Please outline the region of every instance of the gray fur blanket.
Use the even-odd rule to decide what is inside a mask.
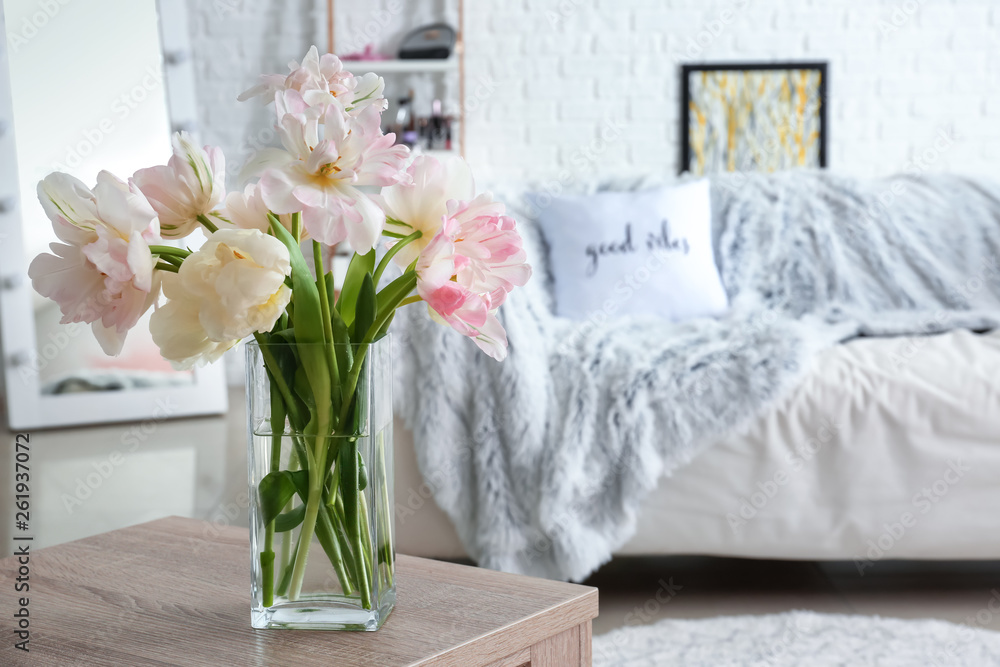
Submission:
[[[635,319],[574,322],[553,316],[543,240],[522,200],[505,197],[525,236],[535,276],[528,286],[512,293],[500,313],[511,344],[508,360],[498,364],[452,331],[431,323],[424,308],[403,309],[398,354],[397,409],[414,433],[420,468],[439,505],[450,516],[469,555],[484,567],[579,581],[605,562],[633,533],[639,503],[655,485],[724,433],[749,421],[796,386],[819,350],[854,337],[928,334],[955,328],[991,329],[1000,319],[1000,185],[947,175],[861,180],[820,172],[801,171],[771,175],[718,177],[712,181],[714,239],[717,261],[732,307],[727,317],[675,323]]]

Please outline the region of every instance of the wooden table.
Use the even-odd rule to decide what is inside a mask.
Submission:
[[[593,588],[400,555],[397,562],[397,606],[378,632],[331,632],[251,629],[250,622],[250,562],[248,530],[171,517],[30,553],[30,592],[13,593],[18,564],[14,557],[0,561],[2,613],[0,617],[0,665],[115,666],[130,665],[371,665],[375,666],[412,665],[523,667],[567,667],[591,664],[591,621],[598,613],[598,591]],[[29,596],[30,640],[28,654],[15,649],[12,618],[19,594]]]

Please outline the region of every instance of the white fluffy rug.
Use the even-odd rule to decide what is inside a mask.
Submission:
[[[934,620],[908,620],[871,616],[820,614],[801,610],[774,615],[722,617],[698,620],[665,620],[655,624],[621,628],[593,639],[593,663],[595,667],[680,666],[747,667],[808,665],[812,667],[845,666],[911,667],[940,666],[1000,667],[1000,634],[975,627]]]

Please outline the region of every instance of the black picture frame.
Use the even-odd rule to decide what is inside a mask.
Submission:
[[[689,166],[691,157],[690,134],[690,78],[693,73],[705,71],[796,70],[817,70],[820,74],[819,94],[820,104],[820,131],[818,151],[819,168],[828,167],[828,99],[829,70],[827,61],[792,61],[790,62],[736,62],[714,63],[693,63],[681,65],[680,163],[677,171],[682,174]]]

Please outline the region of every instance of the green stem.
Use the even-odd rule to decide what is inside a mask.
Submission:
[[[345,560],[341,550],[341,545],[325,505],[319,513],[316,529],[316,534],[322,546],[333,566],[344,594],[349,596],[354,593],[349,576],[345,567]]]
[[[382,328],[385,323],[395,312],[395,308],[399,306],[399,301],[395,304],[388,303],[380,312],[359,345],[343,393],[343,400],[338,424],[343,425],[346,421],[354,396],[362,367],[369,347],[377,334]]]
[[[394,575],[394,562],[392,509],[389,497],[385,435],[384,431],[379,433],[376,439],[376,456],[382,500],[382,510],[381,517],[382,521],[383,543],[381,547],[387,567],[390,583]]]
[[[372,609],[371,586],[367,565],[370,560],[366,543],[363,537],[361,516],[362,510],[359,487],[358,464],[358,446],[355,438],[343,449],[340,464],[342,479],[341,483],[346,523],[349,539],[354,546],[357,576],[363,609]]]
[[[189,256],[192,252],[187,249],[164,245],[152,245],[148,247],[152,254],[160,256],[165,255],[171,255],[179,257],[183,259]]]
[[[209,232],[214,233],[218,231],[218,227],[204,214],[198,214],[197,219]]]
[[[280,466],[281,444],[286,418],[284,404],[279,392],[273,388],[273,380],[270,394],[271,414],[270,422],[271,430],[271,448],[269,466],[269,472],[277,472]],[[265,527],[264,545],[260,557],[262,569],[263,605],[268,608],[274,604],[274,564],[275,554],[273,550],[274,528],[273,518]]]
[[[414,227],[407,223],[406,223],[387,215],[386,218],[386,223],[401,226],[408,227],[412,229]],[[391,234],[392,232],[383,231],[383,234]]]
[[[370,529],[370,517],[367,500],[364,491],[359,491],[360,523],[360,538],[363,542],[361,545],[365,559],[365,563],[367,572],[373,572],[377,566],[377,561],[374,557],[375,548]]]
[[[325,342],[325,352],[331,376],[331,387],[334,403],[333,409],[335,412],[341,399],[339,395],[340,387],[339,369],[334,348],[330,302],[328,297],[326,281],[322,258],[322,245],[315,239],[312,243],[313,250],[314,265],[317,277],[317,287],[319,294],[322,318],[323,331]]]
[[[179,256],[175,255],[162,255],[157,257],[159,261],[169,263],[177,267],[181,266],[183,262],[183,258]]]
[[[284,573],[289,567],[291,557],[292,541],[292,531],[287,531],[282,534],[281,554],[279,568],[278,572]],[[288,471],[294,471],[298,469],[298,455],[294,447],[289,456]],[[293,508],[294,501],[294,497],[287,504],[284,511],[288,511]]]
[[[404,299],[399,303],[398,307],[402,307],[410,304],[419,302],[423,300],[419,295],[414,295],[405,299]]]
[[[309,548],[315,530],[319,509],[322,503],[322,495],[325,479],[326,439],[330,432],[330,416],[325,406],[329,403],[329,387],[325,396],[316,396],[317,409],[315,416],[315,428],[312,454],[313,458],[309,468],[309,488],[304,519],[300,531],[300,542],[293,569],[289,597],[293,601],[297,600],[301,592]]]
[[[395,255],[407,245],[422,237],[422,232],[418,230],[402,239],[391,247],[382,258],[373,275],[373,283],[377,286],[382,275]]]
[[[301,241],[302,222],[301,219],[302,215],[300,211],[292,214],[292,224],[291,233],[293,237],[297,242]]]
[[[160,261],[154,266],[158,270],[166,271],[174,273],[179,273],[179,268],[173,264],[168,263]]]
[[[293,571],[293,564],[289,563],[283,570],[281,579],[279,582],[276,592],[278,596],[286,596],[290,585]],[[301,533],[296,541],[293,553],[298,554],[301,546]],[[290,533],[284,533],[287,535]]]
[[[352,545],[348,537],[347,525],[344,513],[342,498],[338,495],[332,503],[325,506],[325,510],[330,518],[331,521],[335,527],[335,533],[341,545],[341,549],[346,561],[346,567],[356,588],[360,588],[356,561],[352,551]]]
[[[301,430],[304,423],[293,398],[292,392],[281,373],[281,369],[262,334],[254,333],[267,369],[271,378],[278,389],[284,402],[288,415],[292,420],[296,430]]]

